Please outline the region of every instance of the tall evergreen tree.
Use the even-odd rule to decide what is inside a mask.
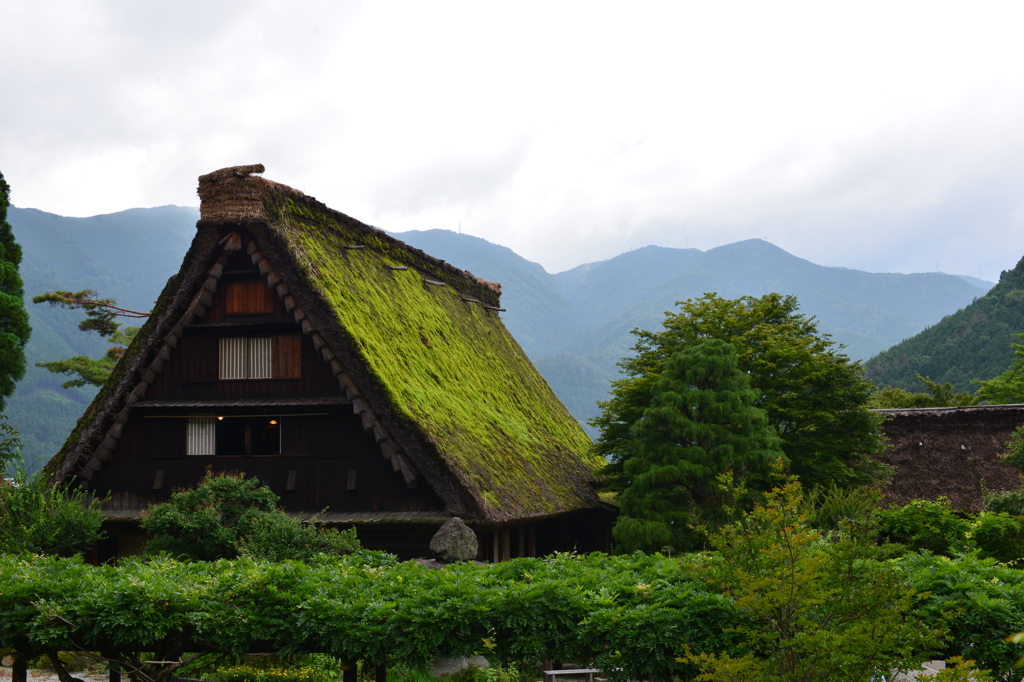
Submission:
[[[691,541],[693,524],[716,519],[725,501],[718,477],[729,471],[760,489],[768,478],[770,462],[781,457],[780,443],[763,410],[753,406],[757,396],[744,372],[739,369],[735,348],[722,340],[710,339],[677,352],[669,358],[663,374],[653,386],[651,403],[631,429],[637,453],[624,464],[627,485],[620,497],[620,515],[613,531],[619,551],[656,550],[668,545],[684,550]]]
[[[779,436],[789,469],[807,487],[832,484],[847,487],[873,482],[880,471],[872,455],[881,450],[880,419],[866,407],[873,386],[864,378],[859,363],[851,362],[827,335],[819,334],[815,320],[799,314],[797,298],[773,293],[758,298],[746,296],[731,301],[712,294],[678,303],[680,311],[666,314],[663,331],[633,331],[639,339],[633,349],[637,354],[620,362],[626,376],[612,383],[612,397],[601,405],[604,412],[590,423],[602,430],[595,447],[611,461],[608,473],[613,486],[621,487],[623,467],[635,454],[636,444],[631,428],[651,402],[653,386],[664,372],[668,358],[707,339],[718,339],[734,345],[740,370],[746,374],[756,395],[755,406],[765,411],[769,423]]]
[[[19,270],[22,254],[21,248],[15,241],[12,228],[6,220],[10,197],[10,188],[0,172],[0,409],[4,408],[7,398],[15,391],[15,383],[25,375],[25,360],[24,349],[31,332],[28,315],[24,305],[24,292]]]

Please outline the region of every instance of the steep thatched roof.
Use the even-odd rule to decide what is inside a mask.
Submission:
[[[885,492],[885,500],[891,504],[903,504],[913,499],[935,499],[941,496],[949,498],[956,509],[979,510],[983,507],[982,485],[992,492],[1019,487],[1020,471],[1000,463],[1000,458],[1006,451],[1005,445],[1014,429],[1024,424],[1024,404],[963,407],[877,410],[888,418],[882,426],[891,446],[882,454],[882,460],[895,468],[895,474],[891,484]]]
[[[225,169],[200,177],[201,216],[195,238],[178,275],[172,277],[143,329],[48,469],[57,479],[87,482],[111,455],[127,415],[167,360],[183,330],[209,304],[229,252],[246,251],[311,339],[338,379],[341,392],[409,484],[422,477],[437,491],[452,513],[488,524],[542,517],[600,506],[593,488],[596,469],[604,462],[591,452],[589,439],[549,388],[499,319],[500,286],[480,279],[334,210],[295,190],[252,174],[264,171],[260,165]]]

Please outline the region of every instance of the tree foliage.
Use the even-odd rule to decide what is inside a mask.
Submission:
[[[873,394],[868,404],[871,409],[897,409],[943,407],[957,407],[973,405],[979,403],[979,397],[967,392],[954,393],[952,382],[940,384],[918,374],[917,378],[924,386],[926,390],[922,392],[911,392],[901,388],[888,387],[880,389]]]
[[[0,172],[0,411],[4,406],[7,398],[13,394],[16,382],[23,378],[25,373],[25,363],[24,348],[31,334],[28,314],[24,306],[24,291],[19,269],[22,257],[21,247],[15,241],[11,225],[7,221],[7,211],[10,201],[10,187]]]
[[[10,470],[21,457],[21,442],[20,435],[16,429],[9,423],[6,413],[0,413],[0,480]]]
[[[61,385],[65,388],[90,385],[102,387],[140,328],[132,326],[122,328],[122,323],[114,321],[116,317],[139,318],[149,317],[149,313],[118,307],[114,298],[99,298],[95,290],[86,289],[78,292],[61,291],[49,292],[33,297],[33,303],[48,303],[54,306],[85,310],[86,318],[78,324],[81,331],[98,333],[101,337],[109,339],[113,345],[103,357],[94,359],[86,356],[77,356],[61,360],[35,363],[49,371],[74,377]]]
[[[613,382],[611,399],[602,404],[603,414],[590,422],[601,430],[596,444],[598,452],[611,459],[610,474],[618,476],[618,486],[624,485],[624,463],[638,454],[638,443],[631,427],[640,420],[653,399],[653,389],[674,353],[709,339],[719,339],[736,347],[738,366],[748,377],[757,397],[753,405],[763,410],[776,431],[791,472],[807,486],[835,483],[845,487],[873,480],[879,471],[871,456],[881,448],[880,419],[865,407],[873,386],[863,377],[859,363],[849,361],[826,335],[819,334],[816,322],[799,313],[797,298],[777,294],[728,300],[709,293],[702,298],[681,302],[679,312],[667,314],[662,332],[633,330],[639,339],[634,347],[635,355],[620,362],[625,377]]]
[[[1024,402],[1024,345],[1017,343],[1010,343],[1014,351],[1014,356],[1010,367],[1003,373],[989,380],[975,380],[980,385],[977,392],[978,398],[989,404],[1012,404]],[[1024,333],[1011,335],[1015,338],[1024,338]]]
[[[146,513],[141,525],[152,537],[147,544],[147,554],[166,552],[176,557],[204,561],[241,556],[251,556],[268,560],[307,559],[317,554],[345,554],[360,548],[353,528],[345,531],[323,528],[314,523],[303,523],[278,509],[279,497],[255,478],[247,479],[242,475],[208,473],[195,488],[175,492],[168,502],[152,506]]]
[[[750,389],[748,378],[738,367],[734,346],[718,339],[708,339],[693,347],[681,349],[669,358],[664,371],[652,387],[650,404],[630,431],[636,446],[635,455],[623,464],[628,483],[620,498],[620,514],[613,531],[619,552],[655,551],[668,545],[682,550],[692,543],[692,528],[704,521],[718,521],[724,495],[717,478],[728,470],[750,483],[766,484],[770,462],[781,457],[778,440],[763,411],[753,406],[758,395]]]
[[[839,529],[827,535],[809,526],[799,484],[793,483],[768,493],[765,504],[710,537],[719,554],[710,566],[711,583],[735,600],[735,608],[746,617],[737,628],[749,649],[743,657],[722,653],[691,655],[687,659],[703,668],[698,680],[758,682],[868,681],[878,679],[879,672],[916,667],[926,650],[937,647],[942,628],[925,625],[911,615],[915,596],[901,571],[889,562],[879,561],[870,517],[844,522]]]
[[[1024,329],[1024,257],[1011,270],[1003,271],[996,286],[967,306],[945,317],[934,325],[878,354],[865,363],[866,374],[878,386],[892,386],[912,391],[918,388],[917,374],[928,376],[940,383],[951,382],[955,391],[972,390],[973,380],[993,378],[1005,370],[1012,360],[1011,335]]]
[[[19,468],[10,482],[0,481],[0,553],[60,555],[65,556],[86,550],[102,535],[100,510],[103,500],[92,498],[80,490],[68,489],[58,485],[52,486],[42,474],[28,474],[23,468]]]

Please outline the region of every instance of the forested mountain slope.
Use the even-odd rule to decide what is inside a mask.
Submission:
[[[1007,370],[1014,357],[1011,334],[1024,332],[1024,258],[1011,270],[1002,272],[999,282],[986,294],[965,307],[943,318],[939,322],[870,359],[864,366],[868,376],[880,387],[891,386],[913,391],[922,390],[916,375],[920,374],[940,383],[951,382],[956,391],[975,390],[972,379],[988,380]]]
[[[93,387],[61,389],[64,378],[37,367],[35,363],[82,355],[100,357],[108,345],[97,335],[80,332],[76,327],[83,315],[30,302],[31,297],[45,291],[95,289],[104,297],[113,297],[129,308],[148,311],[170,275],[177,271],[194,233],[198,209],[169,206],[147,209],[137,209],[87,218],[69,218],[33,209],[10,208],[8,218],[24,254],[21,268],[33,333],[26,348],[27,372],[7,406],[11,423],[21,432],[26,462],[34,464],[44,461],[58,450],[95,392]]]

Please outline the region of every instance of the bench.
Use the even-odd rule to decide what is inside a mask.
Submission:
[[[563,675],[587,675],[588,679],[588,682],[593,682],[593,673],[600,673],[600,669],[568,669],[546,670],[544,672],[545,676],[549,676],[550,682],[557,682],[556,676]]]

